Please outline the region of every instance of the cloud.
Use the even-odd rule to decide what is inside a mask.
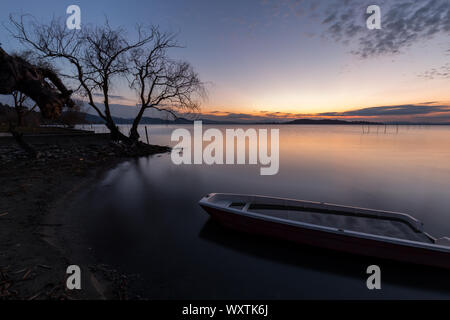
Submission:
[[[450,106],[442,105],[412,105],[411,104],[407,105],[384,106],[365,108],[349,111],[341,112],[337,112],[321,113],[317,115],[324,116],[330,116],[351,117],[355,116],[372,117],[386,116],[421,115],[431,114],[440,112],[449,113],[450,115]]]
[[[197,116],[197,118],[201,118],[210,120],[219,121],[229,121],[246,123],[251,122],[266,122],[275,121],[272,118],[261,113],[240,113],[228,112],[213,111],[209,112],[204,112]]]
[[[118,95],[114,95],[108,94],[109,98],[123,100],[130,100],[124,96]],[[102,97],[104,97],[102,93],[93,93],[93,96],[98,97],[104,98]]]
[[[434,68],[431,69],[419,75],[419,77],[425,78],[426,79],[445,78],[450,78],[450,63],[447,63],[447,64],[438,69]]]
[[[308,19],[317,20],[326,29],[321,35],[326,38],[330,38],[345,45],[351,45],[351,53],[364,58],[373,56],[399,53],[414,44],[431,38],[438,34],[445,34],[450,35],[450,0],[444,0],[341,0],[264,0],[262,3],[264,7],[270,9],[272,18],[289,17],[301,13],[301,19]],[[381,10],[381,30],[369,30],[366,25],[367,18],[371,15],[366,13],[368,5],[378,5]],[[450,54],[450,48],[446,52]]]
[[[426,103],[400,105],[384,106],[372,107],[346,111],[342,112],[330,112],[320,113],[315,116],[322,118],[329,118],[355,120],[360,120],[384,122],[410,122],[433,123],[450,123],[450,105],[444,104],[439,105],[434,102],[424,102]]]
[[[372,56],[397,53],[417,42],[428,39],[439,33],[450,34],[450,1],[446,0],[408,1],[403,0],[397,1],[380,1],[378,5],[381,9],[381,30],[369,30],[366,26],[366,21],[369,16],[366,12],[366,8],[373,3],[369,1],[348,0],[344,2],[338,2],[331,5],[325,10],[326,14],[322,22],[327,28],[326,34],[330,35],[334,40],[345,43],[357,42],[357,48],[351,52],[363,58]]]

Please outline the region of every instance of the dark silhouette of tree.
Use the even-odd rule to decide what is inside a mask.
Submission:
[[[191,112],[199,110],[198,98],[204,97],[205,91],[204,86],[190,64],[184,61],[177,61],[173,60],[168,57],[168,50],[172,48],[180,48],[176,42],[174,34],[166,33],[161,33],[158,28],[154,27],[151,30],[151,41],[144,46],[133,50],[131,54],[133,79],[130,86],[135,89],[139,97],[139,111],[133,123],[130,133],[130,139],[139,140],[138,126],[145,111],[149,109],[153,109],[169,113],[176,118],[178,111],[184,111]]]
[[[64,75],[78,85],[77,93],[86,98],[88,103],[104,121],[111,133],[112,139],[116,140],[129,141],[127,137],[120,132],[111,115],[109,96],[113,80],[117,77],[126,76],[130,51],[146,43],[151,39],[143,36],[139,27],[137,31],[138,39],[130,42],[123,29],[113,29],[107,21],[102,27],[85,27],[81,30],[68,30],[62,20],[54,18],[49,24],[38,23],[34,20],[25,23],[25,15],[17,19],[10,15],[10,22],[13,27],[10,31],[15,38],[32,49],[43,59],[49,61],[62,60],[72,67],[69,74]],[[98,91],[102,93],[104,106],[103,110],[93,98]]]
[[[71,107],[74,104],[70,97],[73,92],[66,88],[57,74],[52,69],[42,65],[37,65],[30,63],[21,57],[7,54],[0,46],[0,94],[10,95],[18,91],[29,97],[35,101],[39,107],[43,116],[47,118],[54,118],[60,115],[61,109],[65,106]]]
[[[165,111],[175,115],[175,111],[184,109],[193,110],[197,109],[198,105],[194,100],[194,94],[201,92],[202,86],[197,76],[190,65],[186,62],[178,62],[170,60],[167,56],[167,50],[176,46],[173,35],[161,33],[157,27],[146,29],[141,26],[136,27],[135,41],[121,28],[112,28],[106,19],[105,25],[95,27],[85,26],[80,30],[70,30],[66,28],[62,19],[54,19],[48,24],[39,23],[34,20],[25,22],[25,15],[17,19],[10,15],[10,20],[12,27],[11,34],[22,43],[26,45],[46,61],[62,60],[71,66],[70,72],[64,76],[77,85],[76,92],[86,99],[88,103],[104,121],[111,133],[112,139],[137,144],[139,136],[137,128],[145,110],[152,108]],[[129,137],[120,132],[111,114],[110,103],[110,95],[115,80],[129,80],[132,88],[136,90],[140,98],[138,115],[135,119]],[[103,99],[103,108],[93,99],[100,93]]]

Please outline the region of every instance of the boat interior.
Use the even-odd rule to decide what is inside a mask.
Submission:
[[[439,240],[441,245],[449,245],[450,241],[446,238],[442,238],[437,241],[422,231],[422,226],[421,222],[408,215],[399,213],[333,205],[322,203],[294,200],[254,196],[223,194],[212,194],[204,198],[209,202],[224,208],[239,210],[243,212],[254,213],[261,215],[333,228],[395,238],[428,243],[437,243]]]

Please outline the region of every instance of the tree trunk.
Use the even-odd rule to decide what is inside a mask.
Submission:
[[[24,113],[23,111],[16,108],[17,116],[17,121],[19,127],[24,126]]]
[[[111,140],[116,141],[120,141],[130,145],[134,143],[134,141],[127,136],[120,132],[119,128],[116,126],[112,120],[106,123],[106,127],[110,130],[111,138]]]
[[[133,123],[132,127],[130,131],[130,139],[136,142],[139,141],[140,136],[138,132],[138,127],[142,118],[145,108],[141,108],[138,114],[134,120]]]
[[[119,128],[112,122],[108,121],[106,124],[106,126],[110,131],[111,139],[115,141],[121,140],[121,135],[123,135],[119,130]]]

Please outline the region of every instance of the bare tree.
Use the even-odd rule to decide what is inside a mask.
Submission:
[[[139,111],[134,120],[130,133],[130,138],[137,141],[139,139],[138,126],[145,111],[151,109],[166,112],[172,115],[176,118],[179,111],[188,111],[190,112],[198,110],[199,106],[198,98],[202,97],[205,93],[204,87],[198,76],[188,62],[171,60],[168,56],[168,50],[172,48],[180,48],[176,42],[174,34],[166,33],[161,33],[157,27],[153,27],[150,33],[151,41],[144,46],[134,49],[131,54],[133,79],[130,86],[135,89],[139,97]]]
[[[114,29],[109,25],[108,20],[102,27],[91,27],[85,26],[81,31],[67,29],[62,19],[54,19],[48,24],[42,24],[35,21],[25,23],[25,15],[17,19],[10,15],[10,22],[13,27],[10,31],[15,38],[38,53],[42,59],[51,60],[61,59],[71,66],[71,73],[64,75],[78,84],[77,92],[88,100],[87,102],[105,122],[114,140],[131,141],[128,137],[122,134],[113,120],[110,109],[110,101],[109,97],[113,80],[117,77],[126,76],[128,69],[129,55],[132,50],[142,46],[151,40],[150,36],[143,35],[141,28],[137,27],[137,38],[134,42],[129,40],[124,30],[120,28]],[[103,97],[103,110],[93,98],[99,91]]]
[[[196,111],[200,105],[196,99],[204,94],[204,88],[197,75],[188,62],[170,60],[167,55],[169,49],[179,47],[175,42],[173,34],[161,33],[158,27],[145,29],[140,26],[136,28],[136,39],[132,42],[122,28],[113,29],[107,21],[102,27],[90,27],[86,26],[81,30],[68,30],[61,19],[54,19],[47,25],[34,22],[25,23],[23,15],[18,20],[10,15],[10,22],[13,27],[10,31],[14,37],[34,50],[43,59],[49,61],[58,59],[67,62],[72,68],[70,73],[64,76],[77,84],[77,92],[86,99],[88,103],[104,121],[111,133],[113,139],[120,140],[135,144],[139,142],[138,126],[145,111],[149,109],[164,111],[176,117],[176,111]],[[110,107],[110,95],[113,81],[119,79],[130,79],[130,87],[135,89],[139,97],[139,112],[134,120],[129,138],[120,132],[112,117]],[[100,93],[103,98],[103,110],[94,98]]]

